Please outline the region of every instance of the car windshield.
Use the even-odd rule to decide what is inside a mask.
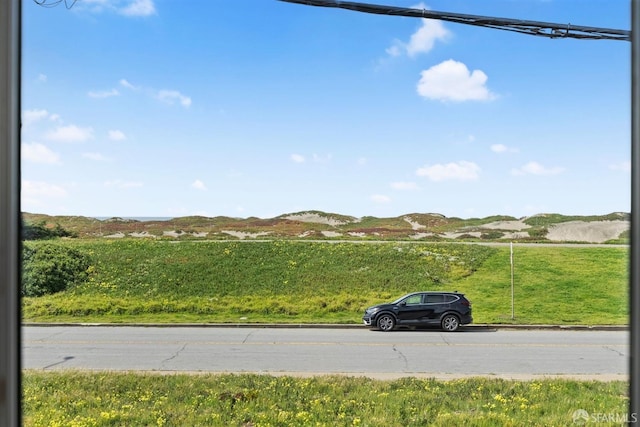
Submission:
[[[413,294],[406,294],[391,303],[392,304],[398,304],[403,300],[411,295],[415,295]]]

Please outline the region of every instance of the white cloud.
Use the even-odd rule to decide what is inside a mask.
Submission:
[[[406,53],[410,58],[422,53],[427,53],[433,49],[436,41],[446,41],[452,34],[445,28],[442,21],[429,19],[421,19],[421,25],[416,32],[412,34],[408,42],[395,41],[393,45],[386,50],[387,54],[394,57]],[[420,3],[412,8],[423,9],[429,9],[424,3]]]
[[[485,73],[480,70],[475,70],[471,73],[465,64],[454,60],[450,59],[421,72],[421,78],[418,83],[417,90],[419,95],[426,98],[444,101],[454,101],[458,102],[474,100],[477,101],[483,101],[495,99],[496,95],[490,92],[486,86],[486,83],[488,78]]]
[[[537,162],[531,161],[520,168],[512,170],[512,174],[517,176],[524,175],[532,175],[545,176],[556,175],[564,172],[564,168],[558,167],[548,168]]]
[[[97,161],[108,161],[109,159],[100,153],[95,152],[91,153],[92,152],[87,152],[82,154],[82,157],[92,160]]]
[[[390,184],[391,188],[392,188],[396,190],[415,190],[419,189],[418,185],[414,182],[394,182]]]
[[[396,57],[401,55],[403,51],[402,44],[400,41],[396,41],[396,44],[393,45],[385,50],[386,53],[390,56]]]
[[[317,163],[327,163],[331,161],[332,157],[332,155],[331,154],[327,154],[323,156],[319,155],[314,153],[312,156],[313,161]]]
[[[155,6],[153,0],[133,0],[129,5],[123,8],[119,9],[119,13],[126,16],[149,16],[155,14],[156,12]]]
[[[44,74],[40,73],[37,78],[37,81],[43,83],[47,82],[48,77]]]
[[[23,126],[27,126],[31,124],[44,119],[50,116],[49,112],[47,110],[39,109],[34,109],[32,110],[23,110],[21,120]]]
[[[108,181],[104,183],[104,186],[108,188],[117,188],[121,189],[134,188],[142,187],[144,183],[140,182],[133,181],[111,180],[113,181]]]
[[[391,198],[388,197],[388,196],[377,194],[375,194],[370,197],[370,198],[373,202],[378,203],[387,203],[391,202]]]
[[[22,144],[22,148],[21,153],[22,159],[35,163],[48,164],[60,164],[60,159],[59,155],[54,152],[44,145],[37,143],[33,143],[31,144]]]
[[[21,184],[21,195],[23,199],[28,198],[43,197],[58,198],[65,197],[67,194],[66,190],[62,187],[52,184],[44,182],[23,180]]]
[[[81,8],[84,6],[84,10],[87,10],[92,13],[101,13],[105,11],[111,11],[127,17],[148,16],[155,14],[156,10],[154,0],[84,0],[77,3],[78,7]]]
[[[368,163],[368,159],[364,157],[360,157],[362,158],[358,158],[356,162],[358,166],[364,166]]]
[[[305,157],[301,155],[297,154],[292,154],[290,157],[293,162],[298,163],[304,163],[305,161]]]
[[[177,100],[183,107],[188,107],[192,104],[191,98],[181,94],[180,92],[173,90],[159,90],[156,96],[159,100],[168,104],[173,105]]]
[[[420,53],[427,53],[432,50],[434,45],[437,40],[443,41],[449,38],[451,34],[444,26],[441,21],[429,19],[422,19],[422,26],[412,35],[408,44],[406,47],[407,54],[412,57]]]
[[[192,103],[192,99],[176,90],[158,90],[151,88],[147,88],[140,86],[135,86],[125,79],[120,79],[119,84],[121,86],[134,91],[141,91],[146,95],[154,98],[166,104],[171,105],[178,103],[186,108],[190,107]]]
[[[119,84],[124,87],[128,89],[134,90],[138,90],[139,88],[136,86],[135,86],[129,82],[125,79],[120,79]]]
[[[437,182],[447,180],[471,181],[473,180],[478,180],[481,169],[476,163],[465,161],[460,161],[456,163],[440,164],[420,168],[416,171],[416,175],[424,177]]]
[[[88,92],[88,96],[92,98],[102,99],[117,96],[121,95],[120,94],[117,89],[110,89],[112,90],[98,91],[92,91]]]
[[[72,124],[67,126],[61,126],[52,131],[51,131],[46,134],[46,138],[49,140],[63,142],[83,142],[89,140],[93,138],[93,130],[91,127],[85,128],[81,128]]]
[[[517,148],[510,147],[503,144],[494,144],[490,146],[490,150],[496,153],[504,153],[508,152],[510,153],[514,153],[519,152]]]
[[[206,191],[207,189],[207,188],[203,181],[197,179],[190,185],[194,188],[198,190]]]
[[[119,130],[109,130],[108,132],[108,136],[110,140],[115,141],[121,141],[126,139],[126,135],[121,131]]]

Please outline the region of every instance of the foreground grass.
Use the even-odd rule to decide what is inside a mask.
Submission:
[[[514,381],[474,378],[446,381],[410,378],[386,381],[352,377],[329,376],[308,378],[278,377],[251,374],[241,375],[168,375],[125,373],[46,372],[26,371],[23,377],[23,413],[25,426],[161,426],[424,426],[557,426],[572,425],[574,412],[582,408],[590,414],[612,414],[622,417],[626,414],[628,402],[626,382],[591,382],[558,380]]]
[[[71,322],[212,322],[359,323],[364,308],[416,290],[457,290],[466,294],[472,302],[475,323],[598,324],[628,324],[628,249],[623,247],[601,247],[517,246],[515,252],[515,319],[511,319],[511,273],[509,248],[462,244],[412,243],[347,243],[275,241],[271,242],[163,242],[143,240],[95,241],[63,241],[58,244],[69,245],[90,255],[89,280],[84,284],[55,295],[23,299],[23,317],[24,321]]]

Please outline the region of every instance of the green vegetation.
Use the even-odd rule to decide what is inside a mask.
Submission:
[[[87,270],[90,266],[87,258],[82,252],[67,246],[46,243],[37,245],[32,243],[25,243],[23,249],[23,271],[21,289],[22,296],[35,297],[64,291],[69,286],[77,286],[83,283],[87,276]]]
[[[626,382],[589,382],[557,380],[515,381],[475,378],[440,381],[433,379],[406,378],[390,381],[383,381],[364,378],[332,376],[301,378],[246,374],[242,375],[168,375],[125,373],[86,373],[70,371],[62,373],[26,371],[23,376],[23,413],[25,426],[38,427],[110,426],[114,425],[145,426],[439,426],[548,426],[573,425],[573,413],[581,408],[591,414],[608,414],[625,419],[628,402]]]
[[[476,273],[458,283],[458,287],[465,290],[470,300],[474,303],[475,319],[487,323],[560,324],[627,324],[629,315],[628,304],[628,250],[624,248],[606,247],[571,247],[521,246],[515,245],[514,250],[514,275],[515,321],[511,320],[511,273],[509,248],[501,248],[498,254],[488,259]]]
[[[456,290],[466,293],[473,304],[475,323],[602,324],[626,324],[628,320],[627,249],[618,247],[515,246],[515,320],[511,320],[511,305],[509,248],[467,244],[304,242],[284,241],[262,242],[177,242],[123,239],[119,240],[66,240],[59,243],[89,256],[88,279],[54,295],[23,298],[23,320],[28,321],[113,322],[203,322],[360,323],[363,310],[370,305],[391,300],[405,293],[418,290]]]
[[[583,221],[587,222],[596,221],[605,221],[626,220],[630,220],[630,215],[625,213],[611,213],[607,215],[589,216],[567,216],[559,214],[541,214],[532,216],[525,219],[523,222],[533,227],[540,226],[547,226],[560,223],[574,221]]]
[[[23,240],[42,240],[53,239],[61,237],[75,237],[76,234],[65,229],[59,224],[49,225],[43,220],[38,222],[24,222],[22,229],[22,236]]]

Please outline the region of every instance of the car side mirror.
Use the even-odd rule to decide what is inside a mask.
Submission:
[[[407,301],[402,301],[399,305],[404,307],[404,305],[405,307],[407,303],[405,302]]]

